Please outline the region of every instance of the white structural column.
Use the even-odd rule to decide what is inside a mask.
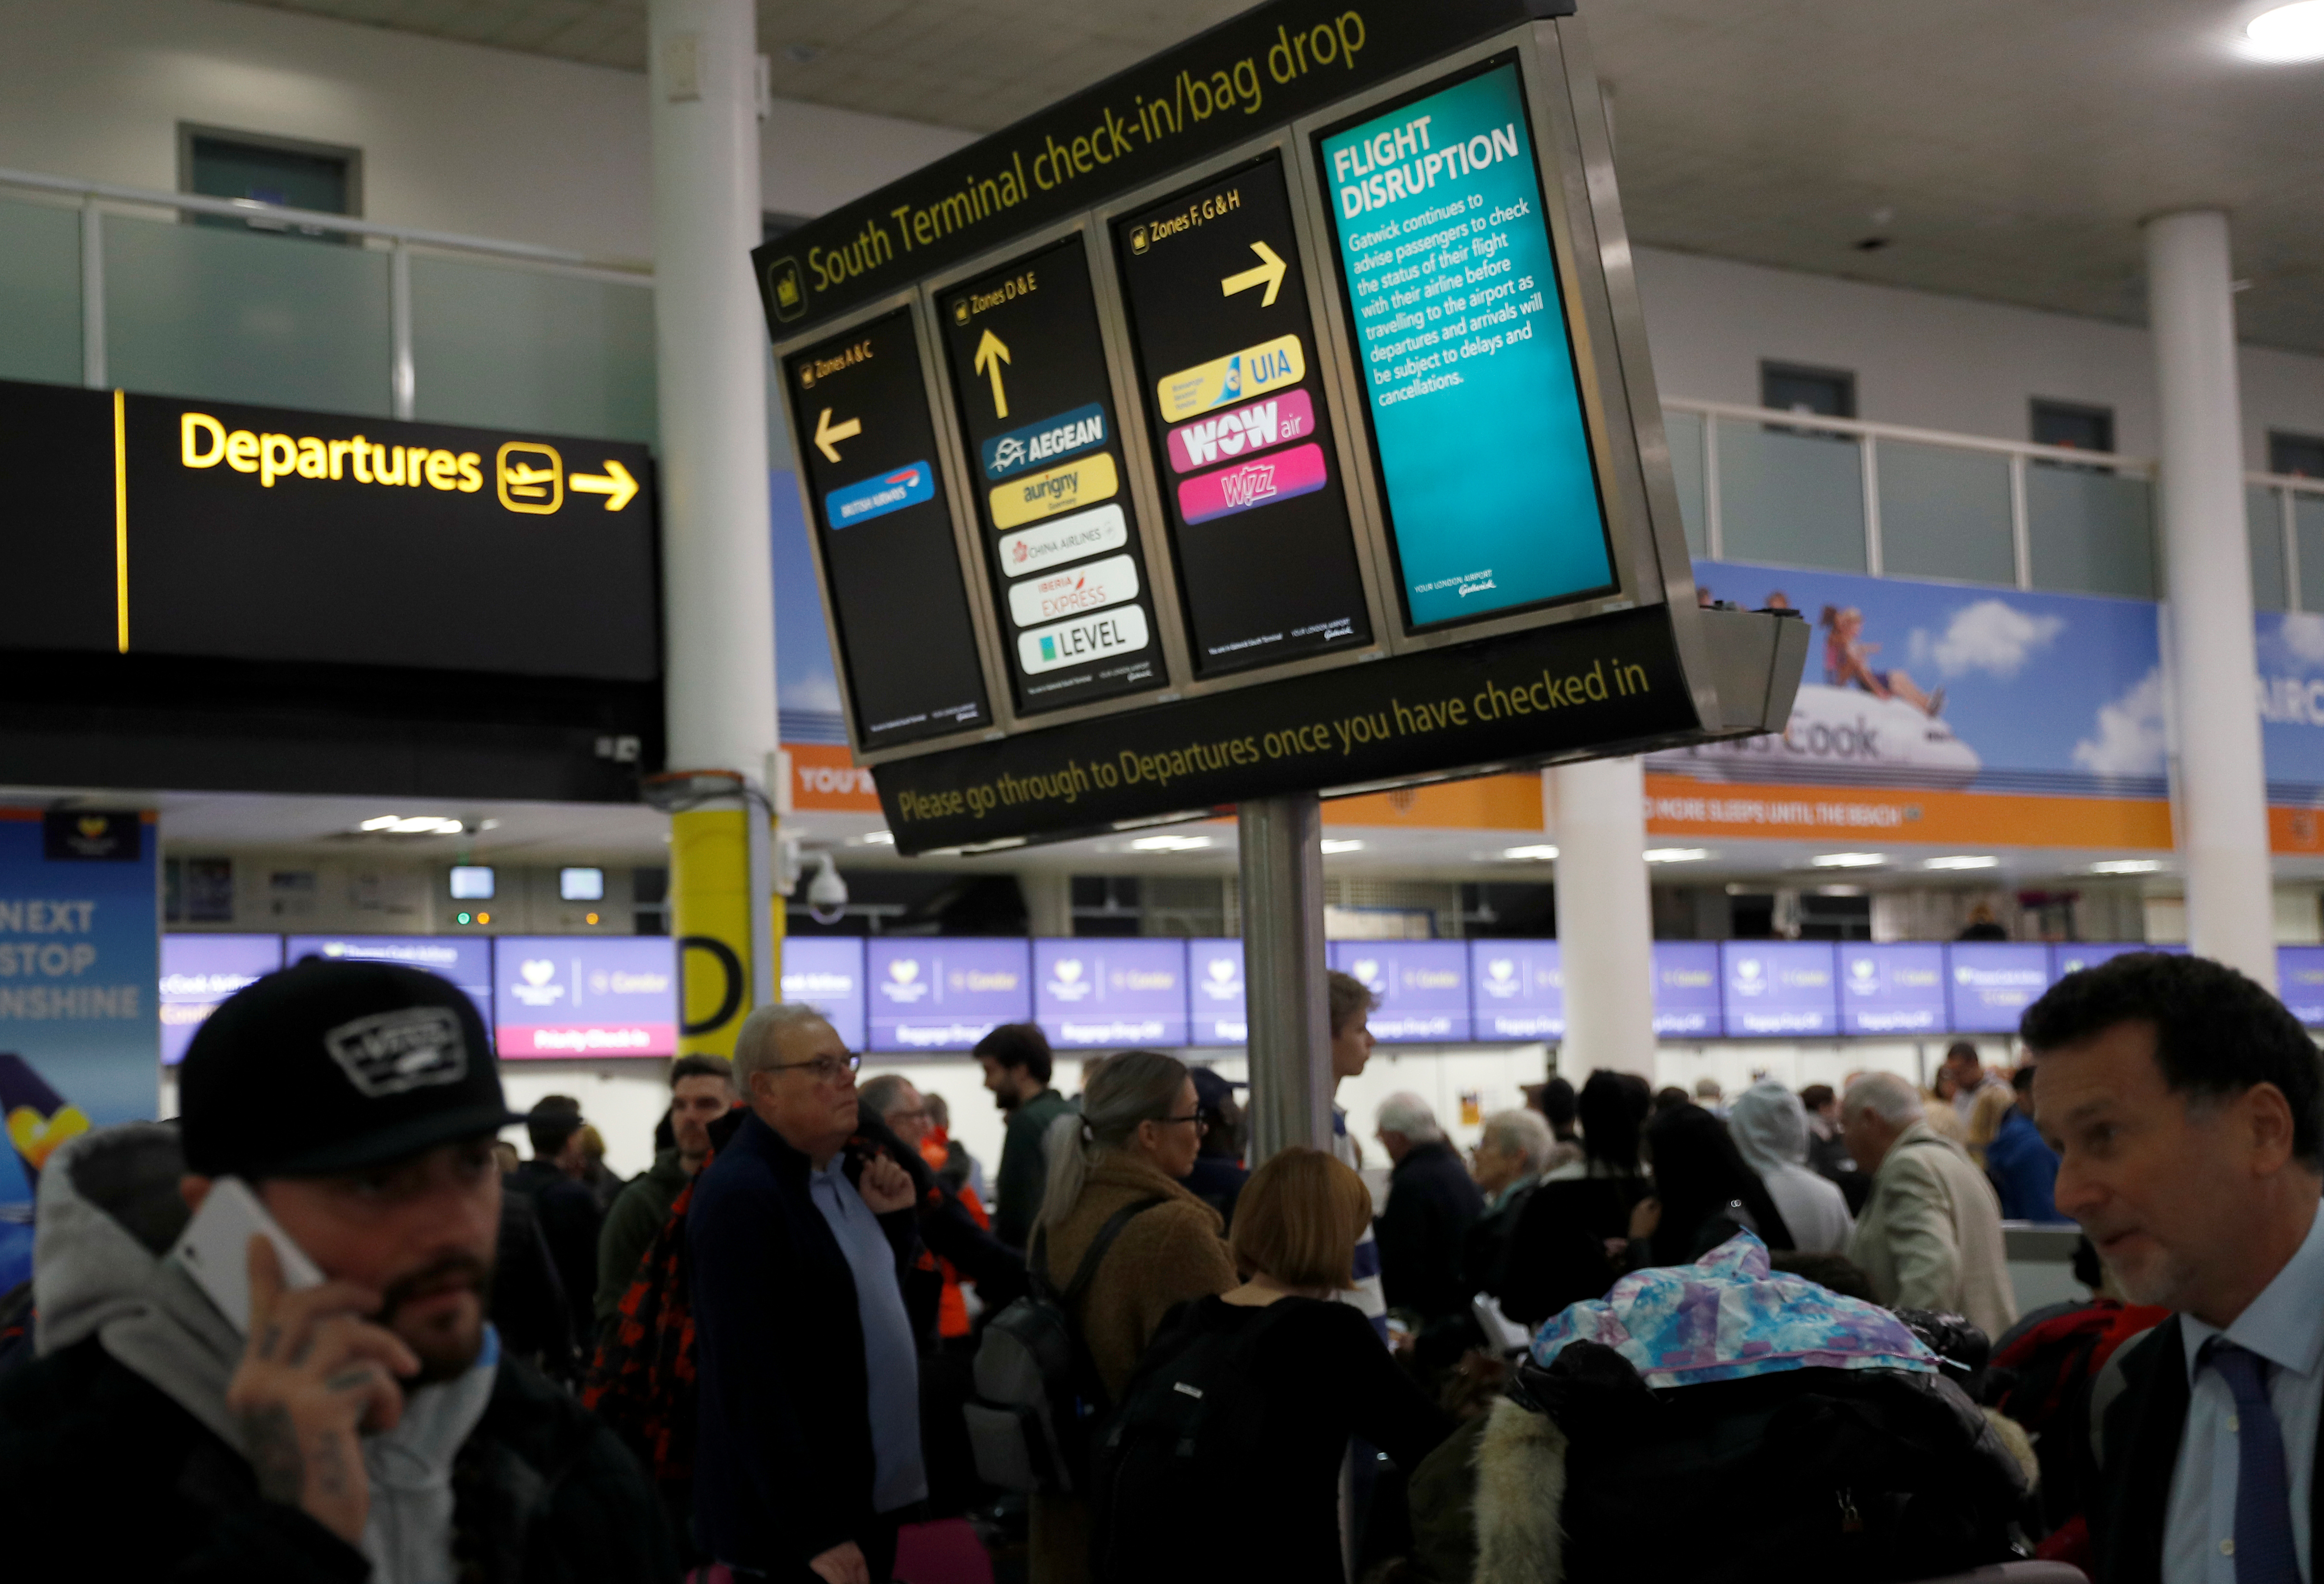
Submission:
[[[2272,887],[2244,498],[2241,420],[2227,218],[2217,210],[2163,215],[2144,225],[2150,305],[2162,420],[2160,506],[2167,588],[2176,752],[2176,821],[2192,949],[2275,987]]]
[[[1637,758],[1620,758],[1556,766],[1545,772],[1545,788],[1556,844],[1555,901],[1566,1024],[1560,1071],[1577,1085],[1589,1072],[1603,1068],[1632,1073],[1654,1082],[1655,1041],[1653,1026],[1652,923],[1645,848],[1643,776]]]
[[[669,753],[671,769],[734,770],[761,784],[777,745],[765,379],[767,335],[748,256],[762,232],[754,11],[752,0],[650,0],[650,110]]]

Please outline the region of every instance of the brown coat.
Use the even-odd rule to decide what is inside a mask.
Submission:
[[[1240,1284],[1222,1235],[1220,1214],[1143,1159],[1111,1151],[1092,1166],[1083,1192],[1065,1220],[1046,1229],[1047,1275],[1059,1291],[1071,1280],[1087,1248],[1107,1220],[1122,1208],[1159,1195],[1167,1201],[1130,1220],[1105,1255],[1074,1319],[1109,1396],[1119,1397],[1167,1312],[1180,1303],[1228,1291]],[[1034,1497],[1029,1557],[1033,1584],[1078,1584],[1088,1579],[1090,1514],[1079,1498],[1040,1493]]]

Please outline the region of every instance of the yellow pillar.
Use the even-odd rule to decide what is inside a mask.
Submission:
[[[732,1056],[737,1030],[752,1006],[749,811],[738,803],[672,813],[669,894],[672,933],[678,942],[681,983],[679,1053]]]

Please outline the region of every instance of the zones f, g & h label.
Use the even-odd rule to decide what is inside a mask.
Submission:
[[[939,294],[936,316],[946,341],[951,386],[975,483],[980,531],[1019,714],[1037,714],[1158,687],[1166,676],[1152,627],[1141,548],[1132,529],[1111,377],[1097,318],[1085,242],[1077,235],[1007,262]],[[1102,605],[1121,607],[1100,618],[1065,622],[1066,616]]]
[[[785,358],[784,376],[816,520],[815,528],[862,748],[872,751],[989,723],[991,719],[944,486],[937,475],[937,447],[910,316],[900,310]]]
[[[1113,220],[1116,250],[1157,456],[1196,674],[1211,677],[1367,645],[1372,637],[1345,501],[1327,428],[1307,300],[1281,161],[1272,153]]]

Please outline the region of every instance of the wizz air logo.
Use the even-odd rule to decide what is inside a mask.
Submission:
[[[1255,464],[1221,475],[1218,483],[1229,508],[1247,507],[1276,494],[1275,466],[1271,464]]]

